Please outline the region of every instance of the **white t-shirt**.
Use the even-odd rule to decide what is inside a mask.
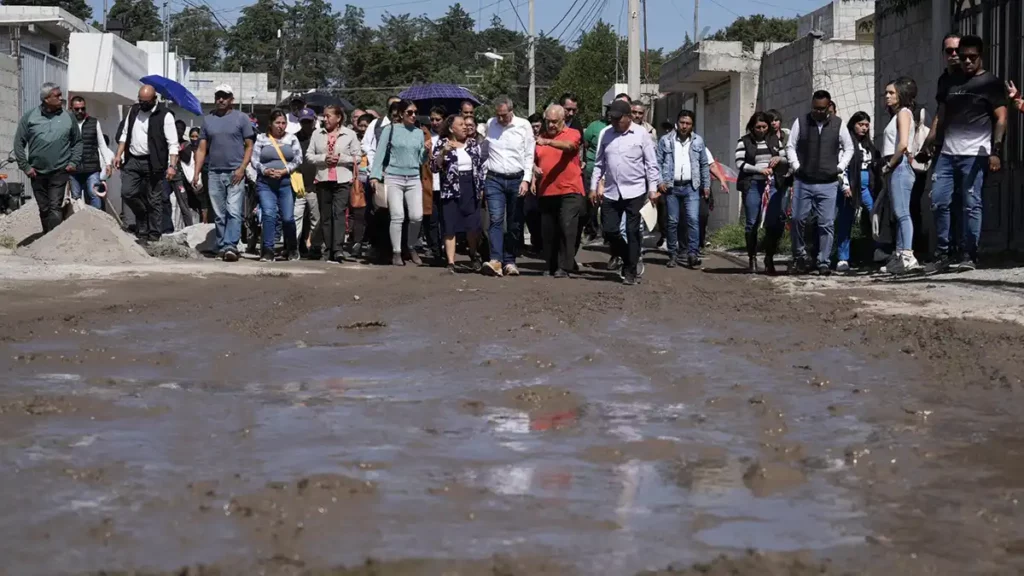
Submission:
[[[686,142],[681,144],[676,137],[674,140],[675,149],[674,160],[674,173],[676,181],[688,182],[692,181],[691,164],[689,161],[689,151],[692,138],[688,138]],[[708,147],[705,144],[705,157],[709,165],[713,164],[715,160]]]
[[[440,190],[440,174],[435,172],[433,175],[433,188],[436,192]],[[439,140],[440,136],[431,132],[431,137],[432,151],[436,150],[438,145]]]
[[[472,164],[472,159],[464,147],[456,148],[457,161],[457,165],[460,172],[471,171],[473,167]]]

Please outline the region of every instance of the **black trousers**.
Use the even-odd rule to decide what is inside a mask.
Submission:
[[[148,158],[128,156],[122,171],[122,200],[130,209],[135,217],[137,237],[154,241],[159,239],[164,226],[163,215],[165,196],[165,173],[157,167],[151,167]]]
[[[362,244],[365,236],[367,224],[367,206],[357,208],[350,207],[349,211],[351,223],[351,240],[353,244]]]
[[[617,256],[624,261],[626,275],[635,276],[641,251],[642,235],[640,223],[641,219],[640,212],[646,201],[646,195],[642,195],[635,198],[623,200],[612,200],[606,197],[603,201],[601,207],[601,219],[604,238],[609,242],[612,256]],[[624,213],[626,217],[626,241],[620,236],[620,222]]]
[[[712,194],[708,199],[701,197],[699,204],[699,241],[700,245],[697,249],[698,251],[706,245],[706,238],[707,228],[711,210],[714,203],[714,198]]]
[[[320,224],[325,244],[330,256],[342,253],[346,236],[346,213],[350,200],[352,183],[321,182],[316,185],[316,190],[320,214]]]
[[[566,272],[574,271],[576,247],[579,228],[579,220],[587,202],[582,194],[568,194],[566,195],[539,197],[540,223],[543,253],[549,272],[554,273],[560,269]]]
[[[66,186],[70,177],[65,170],[50,174],[38,174],[31,181],[32,190],[37,203],[44,234],[48,233],[62,223],[63,219],[62,206],[65,194]]]

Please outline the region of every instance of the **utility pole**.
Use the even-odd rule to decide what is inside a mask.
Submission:
[[[107,20],[108,4],[108,0],[104,0],[103,5],[103,21],[102,19],[103,32],[106,33],[107,31]]]
[[[647,9],[646,11],[647,0],[642,0],[643,20],[643,41],[644,59],[643,57],[644,73],[643,75],[645,84],[650,82],[649,54],[647,30]]]
[[[531,115],[536,112],[536,87],[535,64],[535,55],[536,43],[534,14],[535,16],[535,0],[529,0],[528,17],[529,30],[528,33],[529,49],[528,47],[529,86],[528,109]]]
[[[694,44],[699,43],[699,0],[694,0],[694,13],[693,36],[693,40]]]
[[[169,13],[168,2],[165,0],[163,4],[163,76],[167,79],[168,71],[169,45]]]
[[[635,99],[639,98],[641,89],[640,82],[640,0],[629,0],[628,7],[628,64],[627,75],[628,93],[631,99]]]
[[[276,96],[277,103],[280,103],[282,99],[283,81],[284,75],[284,60],[282,46],[282,33],[281,29],[277,29],[277,35],[278,43],[277,54],[279,66],[278,81]]]

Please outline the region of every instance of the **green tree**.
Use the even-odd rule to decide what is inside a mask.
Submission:
[[[119,21],[124,28],[123,39],[133,44],[139,41],[158,41],[162,39],[162,24],[156,7],[151,0],[115,0],[107,16],[108,21],[115,19]]]
[[[299,0],[289,9],[287,21],[285,82],[287,86],[299,89],[320,88],[336,85],[339,74],[337,55],[339,31],[339,16],[325,0]]]
[[[547,101],[555,101],[562,93],[573,92],[580,98],[578,114],[585,125],[602,114],[601,98],[606,90],[615,82],[615,52],[617,39],[609,24],[599,20],[592,30],[584,33],[578,48],[569,54],[560,72],[547,92]]]
[[[466,63],[474,60],[474,53],[480,50],[477,35],[474,31],[475,22],[458,2],[450,7],[445,15],[434,22],[431,35],[431,39],[434,45],[430,47],[435,55],[443,55],[445,60],[457,63]]]
[[[375,52],[375,32],[365,24],[365,13],[363,9],[352,5],[346,5],[344,12],[339,20],[338,39],[339,46],[338,51],[339,74],[338,83],[341,87],[361,88],[374,86],[373,80],[369,75],[373,63],[370,58],[371,52]],[[361,90],[357,92],[348,92],[349,98],[357,107],[380,106],[383,96],[377,92]]]
[[[225,43],[226,33],[215,19],[211,10],[207,6],[197,7],[189,6],[171,16],[170,27],[170,34],[172,45],[177,52],[193,59],[192,69],[203,71],[213,71],[218,70],[221,62],[221,52]]]
[[[56,6],[63,9],[82,20],[87,22],[93,17],[93,11],[86,0],[3,0],[1,4],[9,6]]]
[[[268,73],[269,89],[274,90],[278,85],[278,49],[280,44],[276,36],[278,30],[284,28],[287,14],[274,0],[257,0],[257,2],[244,8],[238,20],[228,33],[225,46],[224,69],[229,71],[262,72]]]
[[[788,43],[796,40],[797,28],[797,18],[788,18],[768,17],[759,14],[746,17],[739,17],[724,29],[706,38],[710,40],[725,41],[740,41],[746,50],[752,50],[755,42],[783,42]]]
[[[499,96],[506,95],[512,98],[515,104],[514,110],[517,115],[525,116],[528,110],[524,100],[516,100],[516,66],[508,60],[504,60],[491,65],[483,72],[482,77],[474,92],[483,99],[483,103],[480,107],[477,116],[483,118],[493,116],[493,109],[490,103]]]

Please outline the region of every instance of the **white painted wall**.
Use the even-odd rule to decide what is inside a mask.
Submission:
[[[5,103],[0,108],[0,159],[5,160],[13,149],[14,138],[19,120],[17,103],[20,98],[18,90],[17,62],[13,57],[0,54],[0,102]],[[9,183],[23,183],[24,179],[22,174],[14,163],[2,171],[7,175]]]
[[[874,74],[874,45],[849,41],[835,40],[837,41],[815,42],[813,60],[813,88],[828,90],[836,103],[839,115],[845,121],[858,111],[864,111],[872,115],[876,101],[880,99],[876,93]],[[876,128],[877,121],[871,127]]]

